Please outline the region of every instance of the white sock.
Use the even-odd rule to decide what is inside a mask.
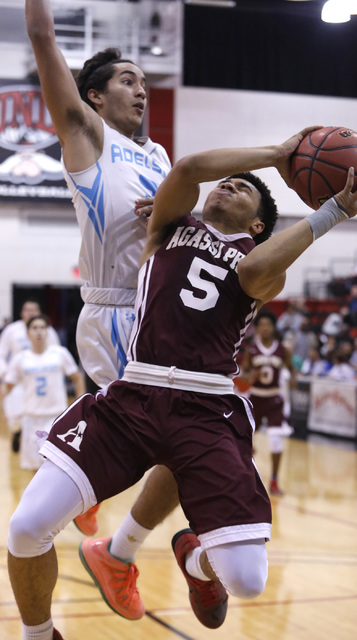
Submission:
[[[135,520],[129,512],[119,528],[115,533],[112,538],[110,546],[110,553],[120,559],[127,561],[134,561],[136,553],[146,538],[151,532],[151,530],[141,526]]]
[[[53,626],[52,617],[49,620],[39,625],[33,626],[29,626],[22,624],[22,632],[23,640],[53,640]]]
[[[203,581],[210,581],[210,578],[206,576],[202,570],[200,562],[200,558],[202,551],[202,547],[197,547],[188,552],[185,557],[185,568],[188,574],[193,577]]]

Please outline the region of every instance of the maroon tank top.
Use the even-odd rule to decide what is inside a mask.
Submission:
[[[274,340],[270,347],[265,347],[257,337],[256,339],[249,348],[252,369],[257,372],[257,378],[253,383],[254,388],[267,390],[279,387],[280,373],[283,366],[286,352],[284,347],[278,340]]]
[[[256,301],[244,293],[240,285],[237,273],[237,263],[256,246],[249,234],[242,233],[226,236],[189,215],[180,220],[174,231],[157,251],[140,269],[138,292],[135,309],[136,318],[131,336],[128,358],[133,360],[157,365],[232,376],[238,371],[235,359],[247,328],[256,311]]]

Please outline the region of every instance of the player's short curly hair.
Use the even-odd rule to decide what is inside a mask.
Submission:
[[[85,62],[82,68],[76,76],[76,81],[79,92],[82,99],[84,101],[96,111],[95,105],[88,97],[88,93],[89,89],[95,89],[99,91],[104,91],[108,82],[114,74],[115,70],[115,64],[125,62],[135,64],[131,60],[123,59],[119,48],[111,47],[98,52]]]
[[[256,327],[259,323],[261,319],[266,318],[271,322],[274,327],[276,326],[277,319],[275,314],[271,311],[268,309],[262,308],[255,317],[254,322],[254,324]]]
[[[276,224],[278,217],[278,212],[275,200],[272,196],[270,191],[266,184],[257,176],[250,172],[242,172],[229,176],[229,178],[241,178],[252,184],[259,192],[261,196],[261,201],[258,213],[259,218],[265,225],[264,230],[253,238],[256,244],[260,244],[270,237]]]

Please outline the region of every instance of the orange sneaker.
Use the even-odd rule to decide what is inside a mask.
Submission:
[[[84,535],[89,536],[93,536],[98,530],[98,525],[96,515],[100,505],[100,503],[89,509],[84,513],[76,517],[73,521],[76,526]]]
[[[110,537],[84,540],[79,546],[79,552],[80,558],[84,566],[98,587],[104,600],[113,611],[126,618],[132,620],[136,620],[142,618],[145,613],[145,609],[136,586],[136,582],[139,572],[135,564],[131,562],[126,563],[111,555],[109,550],[111,539]]]
[[[284,494],[284,493],[280,488],[277,482],[277,481],[272,479],[270,482],[269,491],[271,495],[279,496],[283,496]]]

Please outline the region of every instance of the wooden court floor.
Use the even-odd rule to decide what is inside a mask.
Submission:
[[[274,520],[272,541],[268,544],[269,560],[269,578],[265,592],[255,601],[244,601],[230,598],[226,621],[220,629],[211,631],[201,626],[192,613],[188,601],[186,585],[171,551],[170,541],[173,534],[188,524],[179,509],[152,533],[136,558],[140,572],[139,588],[148,612],[141,621],[130,622],[114,614],[104,602],[79,561],[77,548],[83,537],[72,523],[56,538],[59,561],[59,580],[54,594],[53,615],[55,624],[66,640],[202,640],[210,639],[229,640],[357,640],[357,454],[355,450],[329,443],[306,443],[292,439],[287,442],[280,482],[286,491],[284,497],[272,499]],[[32,474],[18,468],[18,456],[10,451],[9,438],[3,423],[0,419],[0,640],[21,640],[20,620],[7,575],[6,562],[6,547],[8,520]],[[140,483],[123,494],[105,503],[99,512],[100,528],[98,535],[109,535],[125,515],[140,490]],[[269,470],[266,436],[258,433],[256,460],[264,481],[268,482]]]

